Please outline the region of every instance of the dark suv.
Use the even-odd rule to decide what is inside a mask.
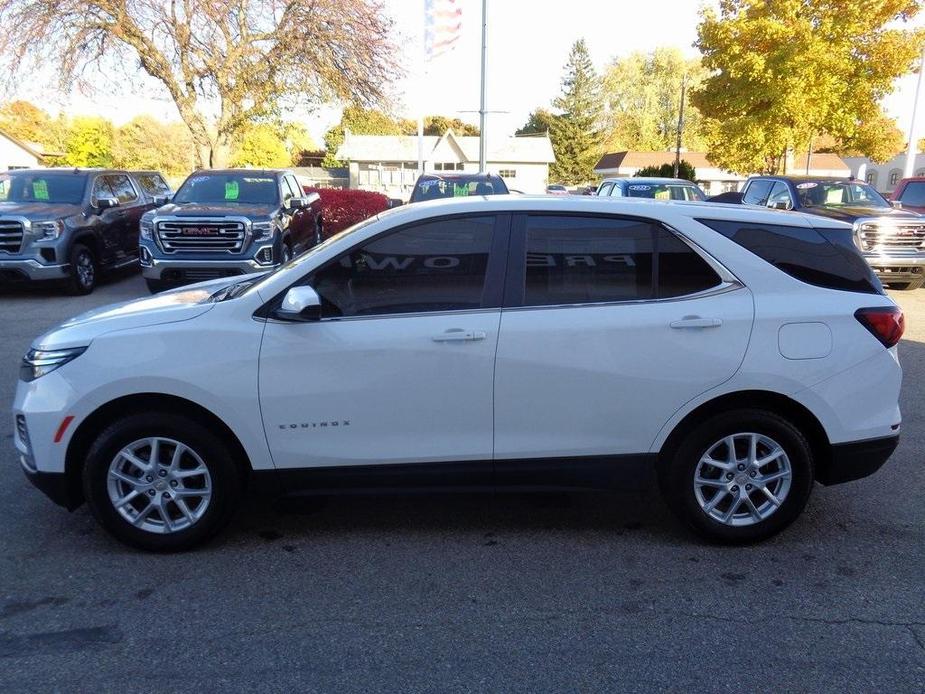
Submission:
[[[16,170],[0,173],[0,282],[55,280],[63,282],[73,294],[86,294],[94,289],[101,271],[137,263],[139,221],[143,213],[156,205],[156,195],[147,192],[132,172],[113,170],[49,168]],[[145,172],[152,181],[157,178],[166,186],[158,172]]]
[[[324,236],[320,199],[317,193],[304,193],[293,173],[285,170],[199,170],[188,177],[169,203],[144,215],[141,222],[140,237],[142,271],[151,292],[199,281],[272,269],[320,242]]]
[[[882,282],[898,289],[918,289],[925,281],[925,218],[912,212],[896,209],[870,185],[855,179],[791,176],[755,176],[748,179],[742,192],[742,203],[784,210],[793,210],[850,223],[854,226],[854,242]]]

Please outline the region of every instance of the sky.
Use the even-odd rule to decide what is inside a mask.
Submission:
[[[496,112],[488,115],[489,136],[507,136],[523,124],[532,109],[548,106],[558,93],[564,65],[573,41],[584,37],[596,67],[601,71],[612,59],[638,50],[648,51],[658,46],[676,46],[692,57],[698,55],[693,45],[702,4],[716,4],[716,0],[581,0],[576,3],[528,0],[488,0],[488,50],[487,109]],[[416,118],[420,93],[426,94],[425,109],[428,114],[440,114],[478,123],[480,55],[481,0],[460,0],[463,11],[463,32],[454,50],[430,63],[427,74],[421,77],[424,0],[384,0],[386,11],[395,21],[395,35],[407,73],[392,88],[395,114]],[[53,112],[63,109],[72,114],[100,114],[120,124],[143,112],[167,120],[179,118],[168,97],[153,98],[139,94],[103,93],[89,97],[77,94],[49,103],[47,86],[24,87],[17,96],[27,98]],[[896,118],[905,134],[911,119],[916,77],[909,76],[898,81],[895,93],[884,102],[888,112]],[[313,112],[292,113],[293,119],[305,123],[320,146],[325,131],[339,120],[338,107],[320,107]],[[919,136],[925,135],[925,93],[920,103]],[[146,93],[159,92],[155,84]],[[925,24],[924,15],[915,24]]]

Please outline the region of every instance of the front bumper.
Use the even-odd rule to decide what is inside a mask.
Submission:
[[[862,255],[882,282],[890,282],[913,281],[925,275],[925,254],[893,255],[867,252]]]
[[[46,472],[35,470],[31,470],[23,463],[23,471],[30,482],[56,504],[72,511],[81,505],[81,501],[73,489],[65,473]]]
[[[893,453],[898,444],[899,434],[855,442],[831,445],[831,456],[826,460],[817,462],[816,471],[816,480],[826,486],[857,480],[871,475],[881,468]]]
[[[0,281],[12,282],[21,281],[63,280],[69,276],[70,264],[43,264],[32,258],[20,259],[0,258]]]
[[[193,282],[229,276],[240,275],[266,271],[271,269],[275,266],[258,263],[253,257],[245,258],[213,260],[193,260],[153,257],[142,263],[142,276],[147,279],[170,282]]]

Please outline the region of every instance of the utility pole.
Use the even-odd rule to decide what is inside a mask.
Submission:
[[[806,175],[809,176],[811,168],[811,160],[813,152],[813,144],[814,138],[811,134],[810,138],[807,155],[806,170]]]
[[[686,88],[686,74],[682,78],[681,93],[677,133],[675,158],[673,172],[674,178],[678,178],[679,175],[681,152],[684,108]]]
[[[482,21],[481,44],[481,85],[480,108],[479,112],[480,128],[479,169],[483,173],[487,168],[487,114],[486,105],[487,97],[486,74],[487,36],[487,0],[482,0]]]
[[[923,47],[922,56],[914,99],[911,123],[909,129],[909,137],[904,170],[904,178],[912,177],[914,171],[917,145],[916,139],[917,129],[916,125],[918,108],[923,84],[923,74],[925,74],[925,47]]]

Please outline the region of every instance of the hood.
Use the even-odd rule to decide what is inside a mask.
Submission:
[[[156,214],[161,215],[168,215],[198,217],[212,217],[239,216],[250,218],[265,218],[271,215],[277,206],[273,204],[226,204],[214,203],[210,204],[204,203],[170,203],[157,209]]]
[[[916,218],[920,216],[910,211],[887,207],[836,206],[821,207],[801,207],[798,211],[806,213],[846,222],[852,222],[858,219],[868,217],[911,218]]]
[[[210,310],[214,305],[208,298],[223,287],[241,280],[240,276],[199,283],[140,299],[104,306],[79,315],[70,319],[36,339],[32,346],[38,349],[60,349],[89,345],[92,340],[103,334],[115,331],[183,321],[195,318]]]
[[[77,204],[29,202],[0,202],[0,216],[12,215],[25,217],[32,221],[41,221],[63,219],[82,213],[82,206]]]

